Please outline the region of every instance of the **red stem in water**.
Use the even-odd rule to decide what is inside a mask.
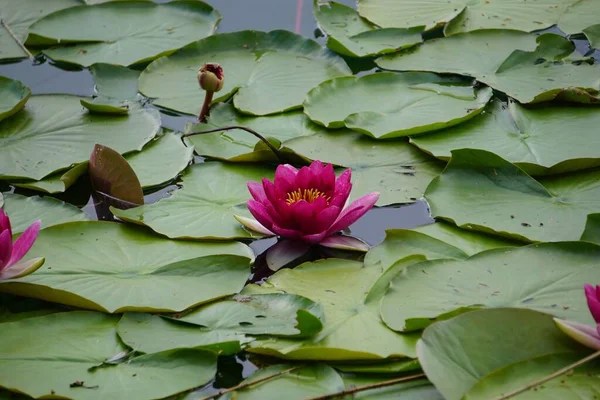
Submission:
[[[212,92],[206,91],[204,102],[198,118],[199,121],[205,123],[207,118],[208,115],[209,117],[210,109],[210,104],[212,101],[212,97],[213,99],[214,92]]]

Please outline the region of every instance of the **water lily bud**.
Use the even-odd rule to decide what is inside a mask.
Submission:
[[[223,86],[224,82],[224,75],[223,68],[217,63],[206,63],[199,69],[197,77],[200,87],[204,90],[208,92],[217,92],[221,90]]]

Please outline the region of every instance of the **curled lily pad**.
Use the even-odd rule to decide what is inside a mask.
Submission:
[[[287,31],[273,31],[268,33],[257,31],[242,31],[234,33],[218,34],[188,45],[170,56],[154,61],[141,75],[139,83],[141,93],[153,99],[156,105],[189,114],[197,115],[203,103],[204,92],[199,89],[196,74],[199,67],[208,62],[218,62],[224,70],[226,76],[223,89],[215,96],[213,102],[224,101],[233,96],[233,104],[240,112],[256,115],[266,115],[300,108],[308,90],[322,81],[340,76],[350,75],[351,71],[342,58],[323,48],[317,43]]]
[[[329,128],[347,127],[379,139],[385,139],[430,131],[458,124],[479,114],[492,96],[492,89],[486,88],[478,90],[466,85],[451,79],[442,78],[434,74],[422,73],[399,74],[387,72],[357,77],[346,77],[338,78],[321,83],[309,92],[304,103],[305,112],[312,120]]]
[[[127,66],[147,62],[161,56],[172,52],[178,48],[212,34],[221,18],[220,14],[209,5],[200,1],[185,0],[159,4],[148,1],[115,1],[89,6],[73,7],[53,14],[38,21],[30,27],[31,35],[28,44],[59,43],[59,46],[43,51],[47,56],[56,61],[65,62],[86,66],[101,62]]]
[[[596,48],[600,45],[600,21],[598,18],[600,11],[600,5],[597,1],[591,0],[580,0],[572,3],[558,21],[558,25],[560,29],[569,34],[584,33],[590,43],[591,47]]]
[[[0,120],[10,117],[22,109],[31,95],[31,90],[21,82],[19,81],[0,76]]]
[[[138,106],[138,79],[141,72],[116,65],[100,63],[91,66],[90,71],[93,77],[95,85],[96,95],[93,100],[82,99],[81,104],[92,112],[111,114],[125,114],[129,111],[129,107],[134,107]]]

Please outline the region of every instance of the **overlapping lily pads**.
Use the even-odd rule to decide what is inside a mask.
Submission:
[[[21,82],[19,81],[0,76],[0,120],[2,120],[9,117],[22,109],[31,95],[31,90]]]
[[[207,301],[236,293],[243,287],[248,275],[251,251],[242,243],[207,243],[171,241],[156,236],[141,228],[107,222],[76,222],[54,226],[43,230],[27,256],[32,258],[43,254],[46,260],[44,266],[34,274],[19,279],[0,282],[0,291],[29,296],[84,308],[112,312],[135,311],[180,311]]]
[[[412,137],[411,142],[423,150],[443,160],[449,160],[452,150],[467,148],[487,150],[496,154],[513,163],[532,175],[563,173],[593,167],[600,165],[600,147],[596,148],[596,130],[600,123],[600,109],[594,107],[580,108],[561,106],[551,106],[535,109],[527,109],[514,102],[509,102],[507,106],[495,98],[484,113],[466,123],[431,134]]]
[[[421,34],[423,27],[405,28],[389,28],[379,29],[373,24],[363,18],[352,8],[334,1],[323,3],[315,1],[313,12],[319,26],[327,35],[327,46],[332,50],[340,54],[351,57],[365,57],[394,52],[411,47],[422,42]]]
[[[437,319],[445,319],[470,309],[484,307],[516,307],[533,309],[581,323],[593,322],[582,289],[585,283],[600,281],[600,270],[597,266],[597,260],[600,255],[600,245],[575,242],[541,244],[513,249],[498,248],[480,253],[466,260],[432,260],[408,266],[392,282],[381,304],[381,316],[390,328],[400,331],[412,331],[422,329]]]
[[[215,35],[189,45],[169,56],[155,61],[140,76],[139,87],[142,94],[155,99],[154,104],[170,109],[189,114],[198,114],[204,100],[204,92],[199,89],[196,76],[198,68],[207,62],[218,62],[224,69],[226,76],[223,89],[215,95],[214,102],[223,101],[233,96],[233,104],[239,110],[247,114],[264,115],[300,108],[306,94],[312,87],[325,80],[351,74],[350,70],[342,58],[323,48],[315,42],[287,31],[273,31],[268,33],[257,31],[242,31]]]
[[[118,339],[116,332],[117,317],[100,313],[80,311],[60,313],[3,324],[0,333],[0,356],[3,360],[3,372],[0,377],[0,386],[35,397],[56,397],[90,399],[102,398],[121,399],[166,397],[186,390],[209,381],[216,372],[216,353],[192,349],[164,352],[136,357],[126,362],[112,361],[113,365],[103,364],[108,360],[123,357],[129,351]],[[39,339],[42,331],[44,340]]]
[[[333,360],[374,360],[392,357],[415,356],[415,344],[419,334],[399,334],[387,328],[381,320],[379,313],[379,303],[390,281],[400,269],[393,268],[386,272],[379,268],[364,268],[361,262],[336,259],[328,259],[311,263],[307,263],[293,269],[281,269],[260,287],[248,286],[245,290],[249,292],[280,291],[297,294],[311,299],[322,304],[325,312],[325,325],[322,331],[315,336],[304,340],[276,338],[265,338],[253,342],[248,350],[257,353],[292,359]]]
[[[290,140],[286,143],[286,147],[309,159],[315,159],[341,166],[352,168],[352,176],[353,189],[351,195],[351,200],[375,191],[380,192],[380,198],[377,205],[385,205],[397,203],[411,203],[422,197],[423,193],[429,182],[441,172],[442,164],[436,160],[425,155],[404,141],[377,141],[364,135],[348,130],[338,130]]]
[[[462,84],[452,85],[456,80],[442,78],[435,74],[421,73],[400,74],[385,72],[359,77],[343,77],[324,82],[312,89],[304,102],[305,112],[312,120],[329,128],[346,127],[380,139],[391,138],[430,131],[458,124],[480,113],[491,97],[492,91],[488,88],[477,90],[469,85]]]
[[[12,117],[0,122],[0,178],[14,180],[39,180],[56,171],[63,170],[87,160],[95,144],[100,143],[110,147],[122,154],[140,149],[160,131],[160,120],[157,111],[134,110],[124,117],[93,115],[82,110],[79,97],[66,95],[38,95],[30,98],[24,109]]]
[[[501,308],[475,311],[450,320],[437,323],[426,329],[418,345],[419,359],[428,377],[447,400],[457,400],[465,398],[481,400],[498,398],[552,373],[586,356],[590,351],[565,336],[557,327],[550,316],[532,310]],[[588,398],[587,393],[594,393],[598,390],[597,371],[581,383],[582,374],[576,372],[556,378],[556,384],[551,381],[518,397],[527,399],[566,398],[575,393],[575,398]],[[561,390],[567,397],[560,396]]]
[[[68,222],[81,221],[85,221],[89,218],[80,210],[74,206],[51,197],[40,197],[36,196],[28,197],[16,194],[8,193],[3,194],[4,201],[3,210],[10,216],[13,235],[22,232],[36,220],[40,219],[42,229],[52,226]]]
[[[587,241],[595,243],[600,245],[600,213],[593,214],[589,214],[587,218],[586,226],[581,238],[582,241]]]
[[[443,173],[431,182],[425,194],[433,216],[450,221],[461,227],[527,241],[554,241],[579,240],[583,232],[588,214],[600,212],[600,170],[596,169],[552,177],[537,181],[517,167],[496,155],[482,150],[463,149],[452,151],[452,158]]]
[[[107,63],[127,66],[147,62],[173,51],[195,40],[201,39],[212,34],[221,18],[220,14],[209,5],[200,1],[183,0],[162,4],[145,1],[140,2],[116,1],[87,6],[73,7],[53,14],[39,20],[30,27],[32,35],[28,41],[31,45],[51,43],[59,43],[60,45],[44,51],[47,56],[56,61],[88,66],[97,63]]]
[[[590,43],[591,47],[598,47],[600,44],[600,21],[598,18],[600,11],[600,4],[593,0],[579,0],[571,4],[566,10],[558,22],[559,28],[569,34],[584,33]]]
[[[387,55],[377,60],[377,64],[385,69],[407,71],[429,71],[441,73],[453,73],[471,76],[484,83],[524,103],[548,101],[560,96],[572,101],[585,102],[596,102],[600,85],[598,78],[600,74],[600,65],[587,62],[580,57],[568,57],[575,50],[574,45],[565,38],[554,34],[535,35],[503,30],[482,30],[429,41],[412,52]],[[538,46],[534,47],[536,39]],[[462,50],[468,48],[468,53]]]
[[[116,216],[127,221],[147,226],[157,232],[170,238],[225,239],[255,237],[256,234],[245,229],[235,220],[234,215],[251,216],[245,205],[250,196],[246,185],[247,181],[259,181],[263,178],[272,178],[273,171],[267,167],[234,165],[211,162],[198,164],[190,168],[183,177],[183,188],[174,192],[172,196],[152,204],[125,210],[111,209]]]
[[[126,114],[131,107],[137,106],[138,96],[138,79],[141,72],[116,65],[100,63],[91,66],[90,71],[94,79],[96,95],[93,100],[85,99],[81,99],[81,104],[88,109],[93,112],[109,114]]]
[[[295,337],[309,337],[320,331],[323,325],[321,320],[323,312],[320,305],[300,296],[285,294],[264,294],[248,296],[238,295],[222,301],[210,303],[174,320],[154,315],[138,313],[128,313],[121,319],[118,329],[121,339],[129,346],[141,352],[150,353],[179,348],[204,348],[213,350],[225,355],[234,354],[241,351],[243,345],[251,341],[253,336],[264,335]]]

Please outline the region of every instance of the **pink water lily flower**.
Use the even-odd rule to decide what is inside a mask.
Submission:
[[[329,247],[367,251],[368,246],[358,239],[334,234],[347,228],[372,208],[379,198],[379,193],[375,192],[365,195],[345,207],[352,187],[350,169],[346,169],[337,179],[332,164],[324,165],[319,161],[313,161],[309,167],[303,167],[299,170],[288,164],[278,165],[273,182],[263,178],[262,183],[248,181],[248,188],[253,198],[246,205],[256,220],[244,217],[236,216],[237,220],[249,229],[268,235],[277,235],[283,238],[301,241],[308,244],[318,244]]]
[[[584,284],[584,290],[588,306],[588,307],[597,325],[595,327],[584,324],[571,321],[562,320],[555,318],[555,322],[562,331],[576,341],[588,347],[596,350],[600,350],[600,286],[598,285],[595,287],[589,284]]]
[[[40,228],[40,220],[36,221],[25,230],[13,244],[12,238],[12,231],[10,221],[4,210],[0,209],[0,280],[19,278],[32,273],[41,267],[44,262],[44,258],[36,258],[25,261],[20,261],[30,249],[37,238]]]

